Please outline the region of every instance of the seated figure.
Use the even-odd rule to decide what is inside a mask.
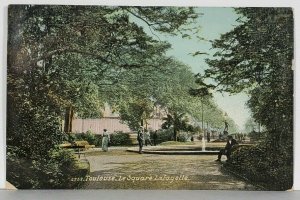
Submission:
[[[230,157],[232,149],[233,146],[238,145],[237,141],[234,139],[233,138],[230,134],[229,136],[228,134],[227,141],[225,148],[221,150],[220,151],[218,155],[218,159],[215,161],[221,161],[221,159],[222,155],[226,155],[227,159],[227,161],[230,160]]]

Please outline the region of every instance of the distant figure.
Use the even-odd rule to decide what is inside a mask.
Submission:
[[[139,153],[141,154],[142,153],[143,143],[144,138],[143,135],[143,127],[141,126],[138,131],[137,138],[139,146]]]
[[[209,131],[207,133],[207,142],[210,142],[210,137],[211,135]]]
[[[150,138],[150,134],[146,128],[144,134],[145,145],[146,145],[147,147],[148,143],[152,146],[152,144]]]
[[[225,139],[228,135],[228,132],[226,131],[223,132],[224,137]]]
[[[237,141],[234,139],[233,138],[230,134],[227,138],[227,143],[224,149],[220,150],[219,154],[218,155],[218,159],[215,161],[221,161],[221,159],[222,155],[226,155],[227,159],[227,161],[230,160],[231,151],[233,146],[236,145],[238,145]]]
[[[155,132],[153,134],[153,141],[155,147],[157,143],[157,136],[158,138],[157,131],[156,129]]]
[[[102,130],[104,131],[102,137],[102,150],[106,152],[108,151],[109,140],[110,140],[108,132],[107,134],[107,129]]]
[[[194,140],[193,134],[191,137],[191,142],[195,141]]]
[[[222,133],[220,131],[218,136],[220,140],[221,138],[222,140]]]
[[[229,125],[227,121],[225,120],[224,124],[225,122],[224,134],[226,130],[227,133],[228,131],[228,127]]]

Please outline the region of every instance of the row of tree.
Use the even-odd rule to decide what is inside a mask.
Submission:
[[[133,18],[144,21],[151,30],[171,34],[182,34],[189,29],[187,25],[199,16],[190,8],[160,7],[109,7],[87,6],[11,5],[9,9],[8,20],[8,59],[7,132],[8,155],[13,155],[13,158],[9,156],[9,163],[13,166],[21,159],[25,159],[29,168],[44,175],[49,173],[40,169],[45,161],[50,160],[53,154],[49,151],[64,140],[64,134],[72,131],[72,119],[75,113],[84,118],[101,116],[101,108],[108,102],[120,115],[123,121],[135,130],[140,124],[141,119],[148,120],[155,107],[159,106],[164,109],[173,117],[187,115],[202,119],[200,105],[204,107],[205,120],[214,123],[213,117],[207,114],[213,112],[220,126],[222,119],[220,110],[208,96],[196,97],[190,96],[190,89],[199,87],[195,82],[195,77],[190,68],[171,57],[166,56],[166,52],[170,47],[169,43],[155,39],[144,32],[143,28],[137,24]],[[20,187],[52,187],[51,182],[34,181],[20,173],[24,170],[15,168],[7,174],[9,179],[16,180],[28,180],[25,185],[20,183]],[[56,157],[52,164],[55,169],[66,168],[59,163]],[[173,123],[175,138],[179,127]],[[59,129],[63,120],[65,124],[64,130]],[[46,177],[35,177],[39,180]]]
[[[72,132],[72,119],[76,111],[81,117],[100,117],[103,104],[108,101],[119,113],[121,117],[133,130],[140,125],[139,120],[149,118],[154,105],[159,105],[165,108],[173,115],[186,113],[194,115],[199,118],[199,104],[197,99],[193,100],[187,92],[190,87],[194,87],[194,76],[188,67],[172,58],[163,55],[171,45],[169,43],[156,40],[146,34],[141,27],[128,18],[133,16],[143,20],[154,30],[173,34],[181,32],[180,28],[183,24],[187,24],[197,17],[192,8],[165,8],[157,7],[151,8],[129,7],[95,7],[87,6],[83,7],[69,6],[11,6],[9,19],[8,68],[9,111],[12,115],[9,121],[16,125],[18,120],[26,117],[17,117],[20,109],[25,113],[29,113],[31,109],[35,109],[39,113],[37,122],[48,119],[57,124],[65,121],[64,132]],[[205,118],[211,123],[222,120],[213,120],[213,116],[219,117],[220,111],[215,114],[205,106]],[[26,127],[32,127],[32,120],[28,120]],[[210,101],[205,101],[208,106],[216,108]],[[11,131],[22,130],[19,126]],[[42,137],[34,134],[29,137]],[[51,141],[56,141],[52,137]]]
[[[163,66],[170,59],[164,56],[166,51],[171,46],[167,43],[156,40],[146,34],[140,26],[129,20],[129,16],[133,15],[147,21],[153,30],[169,33],[179,31],[182,26],[197,17],[192,8],[138,7],[109,7],[87,6],[65,6],[13,5],[9,7],[8,20],[8,73],[7,80],[8,84],[7,109],[7,162],[8,166],[7,179],[20,188],[72,188],[75,184],[67,184],[70,175],[76,172],[75,165],[64,152],[54,150],[56,145],[62,142],[64,135],[60,128],[63,119],[65,124],[64,132],[71,132],[71,120],[75,112],[84,117],[99,117],[101,108],[105,102],[122,102],[123,98],[118,101],[118,96],[131,96],[125,93],[130,89],[129,84],[120,84],[126,82],[124,77],[129,71]]]
[[[129,70],[147,68],[158,68],[168,62],[169,58],[162,56],[170,46],[165,42],[155,40],[144,33],[143,28],[130,21],[128,16],[133,14],[147,21],[155,30],[165,32],[174,32],[184,24],[196,17],[192,9],[152,7],[148,8],[74,6],[47,6],[26,5],[22,6],[9,6],[8,70],[8,120],[7,141],[8,145],[14,145],[26,148],[27,155],[42,154],[59,141],[59,124],[65,117],[65,132],[71,132],[71,120],[75,111],[84,117],[101,116],[100,109],[107,100],[118,99],[117,95],[127,95],[123,87],[129,87],[121,83],[125,76],[129,76]],[[34,138],[36,145],[31,145]]]

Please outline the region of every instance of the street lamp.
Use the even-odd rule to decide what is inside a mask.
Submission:
[[[203,112],[204,114],[204,110],[203,106],[204,108],[203,101],[203,97],[201,97],[201,101],[202,113],[202,125],[203,137],[204,135],[204,119]]]
[[[201,96],[201,115],[202,125],[203,137],[205,137],[204,128],[204,107],[203,98],[206,97],[212,97],[212,91],[211,89],[206,87],[203,87],[199,89],[199,91],[198,95]]]
[[[196,89],[192,89],[192,87],[189,92],[192,96],[196,96],[200,97],[201,105],[201,116],[202,124],[203,138],[204,136],[204,107],[203,98],[206,97],[212,97],[212,92],[215,87],[215,86],[212,85],[208,85],[203,82],[203,80],[199,79],[198,84],[202,86],[201,87]]]

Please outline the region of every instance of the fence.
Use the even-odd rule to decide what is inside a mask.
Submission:
[[[107,129],[109,133],[110,132],[120,131],[127,132],[132,132],[132,130],[125,124],[121,122],[119,117],[103,117],[105,118],[95,119],[74,119],[72,122],[72,132],[79,133],[85,132],[89,130],[97,134],[101,134],[103,133],[103,129]],[[153,118],[155,119],[151,119],[147,120],[147,128],[151,130],[156,130],[160,129],[163,122],[161,119]]]

